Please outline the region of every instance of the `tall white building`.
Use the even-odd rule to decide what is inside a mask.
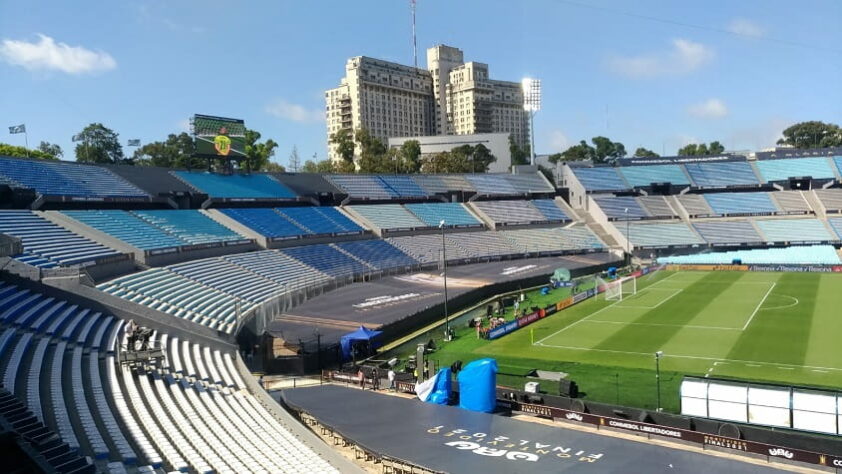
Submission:
[[[427,70],[362,56],[350,58],[346,64],[346,72],[337,88],[325,91],[329,157],[339,159],[334,145],[330,143],[330,136],[343,129],[353,131],[364,127],[386,144],[391,137],[474,134],[481,133],[510,133],[521,146],[529,143],[528,115],[523,108],[523,93],[520,82],[497,81],[489,79],[488,64],[464,61],[463,51],[453,47],[440,45],[427,50]]]

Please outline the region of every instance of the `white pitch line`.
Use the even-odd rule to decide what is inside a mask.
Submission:
[[[786,365],[792,370],[799,369],[817,369],[831,371],[842,371],[842,368],[801,365],[774,363],[767,362],[736,359],[728,359],[712,357],[697,356],[670,354],[663,354],[662,359],[667,357],[698,360],[707,360],[714,361],[740,363],[753,367],[768,366],[772,366],[783,369]],[[539,345],[546,347],[562,349],[611,353],[633,355],[641,355],[651,357],[653,353],[649,352],[641,352],[600,349],[584,347],[541,344]]]
[[[628,322],[587,319],[587,323],[602,323],[607,324],[630,325],[645,326],[668,327],[674,327],[696,329],[728,330],[735,331],[742,331],[740,328],[732,327],[702,326],[694,325],[670,324],[656,323],[646,323]]]
[[[579,320],[572,323],[545,337],[534,343],[533,345],[542,345],[542,342],[566,330],[571,328],[593,316],[614,306],[622,302],[622,300],[619,300],[592,313]],[[668,280],[678,274],[678,272],[676,272],[642,289],[638,294],[663,282]],[[596,298],[600,297],[598,293],[595,297]]]
[[[773,282],[769,289],[757,305],[750,317],[743,326],[742,330],[745,330],[751,322],[759,310],[762,305],[765,301],[776,285],[776,282]]]

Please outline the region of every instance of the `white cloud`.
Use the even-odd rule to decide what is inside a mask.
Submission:
[[[691,116],[698,118],[709,119],[717,119],[722,118],[728,115],[729,111],[726,105],[722,100],[716,98],[712,98],[702,102],[691,105],[687,108],[687,113]]]
[[[320,122],[325,120],[325,114],[323,110],[319,109],[309,109],[300,105],[290,103],[283,99],[279,99],[265,107],[265,111],[269,114],[286,120],[301,123],[313,123]]]
[[[766,32],[764,28],[756,23],[746,19],[739,19],[739,18],[731,21],[726,27],[727,31],[737,35],[755,38],[763,37]]]
[[[670,51],[625,57],[616,57],[609,59],[608,64],[610,69],[624,76],[632,78],[648,78],[681,75],[689,73],[699,69],[711,61],[715,55],[713,50],[703,44],[684,39],[673,39]]]
[[[65,43],[57,42],[52,38],[42,34],[38,34],[39,39],[36,43],[23,40],[4,39],[0,45],[0,59],[12,65],[19,66],[31,71],[44,70],[55,70],[70,74],[81,74],[101,72],[116,68],[117,64],[113,57],[104,51],[93,51],[80,46],[71,46]]]
[[[570,142],[568,138],[562,131],[558,130],[554,130],[550,132],[549,139],[549,144],[553,153],[565,151],[570,146]]]

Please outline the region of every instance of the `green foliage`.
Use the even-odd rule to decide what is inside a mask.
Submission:
[[[579,144],[571,146],[566,150],[560,154],[563,161],[572,161],[595,160],[595,149],[582,139]]]
[[[246,129],[245,136],[245,155],[246,153],[245,163],[246,169],[256,171],[266,170],[270,162],[270,158],[275,155],[275,150],[278,145],[274,140],[268,139],[264,142],[259,142],[261,134],[254,130]]]
[[[53,159],[58,160],[63,157],[63,151],[58,144],[52,144],[45,141],[41,141],[38,146],[37,150],[47,155]]]
[[[683,156],[697,156],[718,155],[724,153],[724,147],[719,141],[712,141],[709,145],[703,144],[689,144],[683,147],[678,150],[678,155]]]
[[[208,165],[205,159],[193,157],[195,150],[195,144],[192,136],[183,132],[177,135],[171,133],[165,141],[148,143],[135,150],[132,158],[136,165],[145,166],[153,166],[173,168],[200,169]]]
[[[343,161],[353,163],[355,150],[354,139],[352,132],[346,128],[330,135],[329,143],[337,145],[336,149],[338,154],[342,157]]]
[[[402,144],[398,152],[399,164],[398,168],[400,173],[416,173],[420,172],[421,166],[421,152],[420,143],[416,140],[408,140]]]
[[[521,147],[515,142],[514,138],[510,133],[509,138],[509,146],[512,163],[512,165],[528,165],[531,160],[531,154],[529,145]]]
[[[814,148],[837,147],[842,146],[842,130],[838,125],[819,121],[809,121],[797,123],[787,128],[782,132],[783,138],[778,140],[777,144],[782,145],[789,145],[798,148]]]
[[[79,133],[80,141],[75,148],[75,155],[77,161],[85,163],[122,163],[125,157],[119,139],[119,134],[99,123],[92,123],[87,126]]]
[[[640,157],[658,157],[661,155],[659,155],[653,151],[650,150],[643,147],[638,147],[635,151],[633,157],[637,158]]]
[[[548,161],[551,163],[556,164],[559,162],[564,161],[564,157],[563,153],[555,153],[550,155],[549,154]]]
[[[326,174],[338,172],[333,162],[329,159],[325,159],[320,161],[306,160],[300,171],[306,173],[315,173]]]
[[[26,158],[26,157],[53,160],[59,159],[38,149],[30,150],[24,147],[1,143],[0,144],[0,156],[4,156]]]
[[[598,136],[591,139],[592,146],[582,139],[578,144],[570,146],[567,150],[559,154],[551,155],[549,159],[554,163],[561,161],[577,161],[590,160],[596,163],[614,163],[617,159],[625,157],[627,153],[624,145],[619,142],[613,142],[608,137]]]
[[[486,172],[490,164],[497,160],[491,153],[489,149],[481,144],[475,146],[465,145],[454,148],[450,151],[437,153],[422,160],[421,172],[426,173],[457,173]]]

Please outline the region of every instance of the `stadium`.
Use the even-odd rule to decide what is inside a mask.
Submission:
[[[839,323],[836,313],[842,268],[838,247],[842,238],[842,150],[823,149],[782,156],[773,153],[706,160],[690,156],[610,167],[562,165],[559,187],[529,166],[510,174],[399,175],[260,173],[215,173],[122,165],[95,165],[0,157],[2,264],[0,287],[0,362],[4,456],[15,464],[10,472],[447,472],[481,469],[498,472],[595,468],[622,472],[626,456],[642,456],[641,468],[656,471],[668,463],[692,473],[697,466],[731,472],[771,472],[779,468],[836,469],[842,464]],[[523,439],[528,447],[489,448],[481,442],[486,435]],[[431,405],[399,395],[430,392],[445,399]],[[669,447],[617,438],[617,434],[665,441]],[[550,426],[521,419],[557,420]],[[455,401],[471,410],[443,406]]]

